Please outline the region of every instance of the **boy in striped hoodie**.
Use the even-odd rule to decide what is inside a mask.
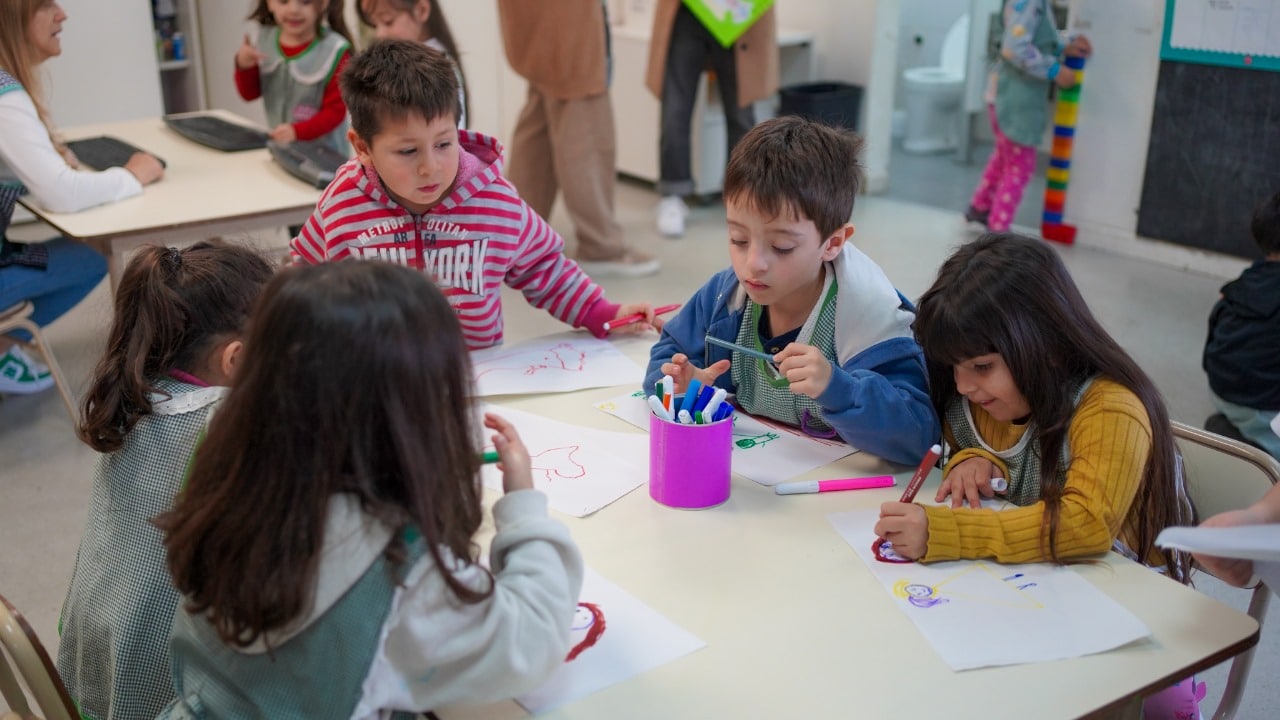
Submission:
[[[459,107],[456,76],[448,57],[417,42],[387,40],[377,42],[351,60],[339,80],[352,123],[348,136],[357,157],[341,167],[290,247],[295,260],[312,264],[347,258],[385,260],[428,273],[445,294],[458,317],[471,350],[500,344],[504,328],[500,292],[503,283],[521,291],[529,302],[571,325],[604,337],[603,323],[627,315],[643,312],[647,321],[617,328],[612,332],[639,331],[662,327],[649,304],[618,305],[605,299],[603,290],[563,253],[563,239],[521,199],[515,187],[502,176],[502,147],[494,138],[457,128]]]

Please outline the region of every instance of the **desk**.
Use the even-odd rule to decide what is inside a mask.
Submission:
[[[226,153],[193,143],[166,127],[159,117],[122,122],[79,127],[64,131],[68,139],[105,135],[117,137],[163,158],[167,164],[164,177],[133,198],[75,213],[50,213],[24,197],[18,200],[34,214],[66,236],[89,244],[107,257],[113,290],[123,269],[123,254],[145,243],[186,244],[210,237],[301,223],[312,213],[321,192],[289,175],[273,161],[267,149]],[[232,114],[223,112],[226,119],[245,121]]]
[[[554,719],[641,718],[930,718],[935,717],[1074,718],[1109,709],[1137,693],[1147,694],[1244,651],[1257,642],[1259,626],[1248,616],[1111,553],[1100,565],[1079,567],[1077,572],[1144,621],[1153,633],[1149,638],[1110,652],[1069,660],[958,672],[950,670],[824,516],[832,512],[874,507],[898,497],[911,471],[859,453],[799,478],[810,479],[896,472],[897,488],[779,497],[770,489],[735,475],[730,500],[715,509],[688,511],[667,508],[652,501],[643,486],[585,519],[560,516],[582,548],[586,564],[708,643],[704,649],[541,716]],[[500,404],[600,429],[627,431],[633,426],[593,409],[592,404],[634,388],[626,386],[548,396],[499,398]],[[456,708],[437,712],[445,720],[525,717],[514,702],[480,708]],[[644,343],[628,340],[623,349],[640,362],[648,356]],[[927,485],[920,497],[933,496]]]

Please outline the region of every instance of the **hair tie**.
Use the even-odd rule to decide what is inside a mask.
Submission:
[[[181,267],[182,255],[181,251],[177,248],[169,246],[167,256],[175,270]]]

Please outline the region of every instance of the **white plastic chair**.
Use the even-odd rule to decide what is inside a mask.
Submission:
[[[1253,504],[1280,481],[1280,462],[1263,451],[1240,442],[1181,423],[1172,422],[1173,432],[1183,459],[1188,491],[1198,516],[1202,520],[1222,512],[1243,508]],[[1254,653],[1253,647],[1233,660],[1220,704],[1212,716],[1215,720],[1229,720],[1234,717],[1244,692]],[[1252,591],[1248,612],[1261,626],[1266,613],[1271,590],[1260,582]]]
[[[46,720],[79,720],[79,715],[53,664],[33,630],[22,615],[4,598],[0,595],[0,691],[11,712],[23,720],[42,718]],[[37,716],[33,713],[28,701],[28,691],[41,714]]]

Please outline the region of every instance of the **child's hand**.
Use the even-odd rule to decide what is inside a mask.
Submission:
[[[272,129],[269,133],[270,139],[280,144],[289,144],[296,140],[296,132],[292,124],[287,123],[283,123]]]
[[[654,314],[652,305],[647,303],[621,305],[613,320],[618,320],[627,316],[638,314],[644,315],[644,319],[640,321],[622,325],[611,326],[608,333],[635,333],[644,332],[650,329],[661,331],[664,321]]]
[[[1079,35],[1072,39],[1068,44],[1064,50],[1064,55],[1071,57],[1076,57],[1087,58],[1091,56],[1092,52],[1091,44],[1087,37],[1083,35]]]
[[[671,361],[662,365],[661,372],[665,375],[670,375],[674,381],[673,393],[683,393],[692,379],[696,379],[705,386],[713,385],[716,379],[730,368],[731,361],[727,359],[718,361],[706,369],[700,369],[693,365],[685,354],[678,353],[672,357]]]
[[[802,394],[815,399],[827,389],[833,372],[832,365],[817,347],[800,343],[792,342],[774,357],[781,374],[786,377],[790,384],[790,388],[793,393]]]
[[[1212,574],[1227,583],[1241,587],[1247,585],[1252,578],[1254,571],[1252,559],[1223,558],[1196,553],[1192,555],[1197,562]],[[1201,523],[1201,527],[1230,527],[1244,525],[1262,524],[1268,521],[1253,507],[1230,511],[1213,516]]]
[[[1071,69],[1062,65],[1053,81],[1062,89],[1069,89],[1073,87],[1077,84],[1077,73]]]
[[[887,502],[881,505],[880,519],[874,527],[874,532],[880,537],[892,542],[894,552],[908,559],[918,559],[927,553],[928,527],[928,519],[924,508],[913,503]]]
[[[265,59],[265,55],[256,48],[252,43],[248,34],[246,32],[243,37],[243,43],[237,51],[235,57],[236,67],[242,69],[247,69],[257,66],[259,62]]]
[[[991,487],[991,478],[1000,476],[1000,469],[988,459],[980,457],[971,457],[953,466],[943,479],[934,500],[940,503],[950,495],[952,508],[960,508],[967,500],[971,508],[981,508],[981,497],[993,498],[994,492]]]
[[[146,152],[135,152],[125,164],[124,168],[134,175],[141,185],[147,185],[158,180],[163,176],[164,168],[158,159]]]
[[[484,426],[497,432],[491,438],[500,459],[498,467],[503,473],[503,481],[504,493],[533,488],[530,457],[514,426],[503,418],[493,413],[485,413]]]

